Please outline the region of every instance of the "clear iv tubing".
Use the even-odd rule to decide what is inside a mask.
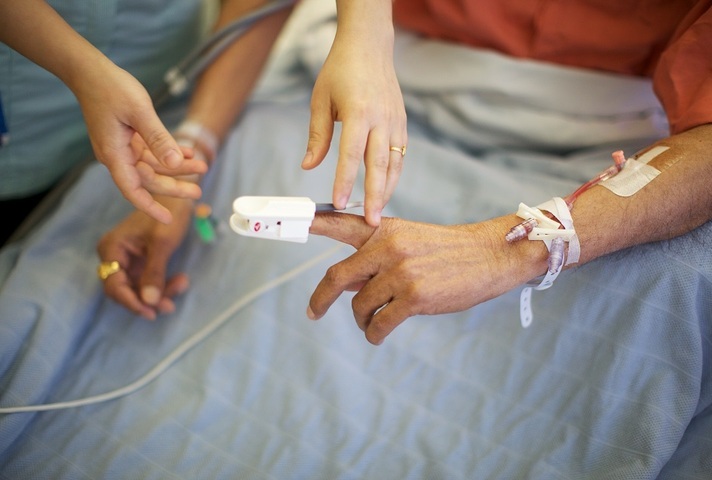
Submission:
[[[295,4],[297,0],[275,0],[266,5],[246,14],[214,33],[165,74],[164,83],[152,96],[154,103],[158,105],[170,98],[181,94],[200,73],[210,64],[231,44],[242,35],[257,21],[279,10],[286,8]]]
[[[621,149],[612,153],[614,164],[606,169],[564,198],[564,200],[569,210],[572,210],[575,200],[586,191],[596,185],[614,176],[622,170],[626,162],[625,155]],[[511,228],[505,236],[505,240],[510,243],[527,237],[528,235],[538,224],[537,219],[531,218],[523,221]],[[546,213],[549,218],[553,218],[550,214]]]
[[[621,171],[625,164],[625,157],[622,149],[612,153],[614,164],[600,173],[595,177],[582,185],[575,191],[564,198],[564,199],[570,211],[571,210],[576,199],[583,193],[592,187],[614,176]]]
[[[280,286],[333,255],[345,246],[339,245],[305,262],[275,279],[270,281],[255,289],[240,298],[214,319],[179,345],[143,376],[131,383],[123,387],[101,394],[74,400],[47,404],[41,404],[25,406],[0,407],[0,414],[24,413],[56,410],[74,408],[113,400],[134,393],[154,380],[171,367],[179,358],[198,345],[228,321],[236,313],[248,304],[260,296]]]

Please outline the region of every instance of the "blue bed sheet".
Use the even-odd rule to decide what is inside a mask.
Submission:
[[[101,166],[92,167],[43,226],[18,249],[5,249],[0,256],[8,267],[0,295],[0,406],[64,401],[107,392],[136,380],[190,335],[231,308],[243,296],[325,251],[329,257],[234,312],[220,329],[184,355],[160,377],[133,394],[109,402],[67,410],[0,415],[0,478],[707,478],[711,465],[710,274],[712,267],[707,244],[712,225],[675,240],[621,252],[564,273],[552,289],[534,294],[535,325],[522,330],[518,317],[518,289],[463,313],[409,319],[379,347],[369,346],[351,318],[349,298],[341,298],[324,319],[311,323],[304,314],[308,297],[327,267],[350,253],[350,248],[316,236],[303,245],[248,239],[225,230],[217,244],[207,246],[191,235],[172,261],[172,270],[186,269],[193,278],[191,290],[178,301],[178,311],[155,322],[142,321],[102,296],[94,250],[98,236],[129,210]],[[510,172],[517,163],[535,165],[538,160],[530,154],[511,152],[477,158],[415,134],[412,139],[400,190],[389,206],[389,214],[426,221],[462,222],[509,211],[523,198],[536,202],[542,190],[572,186],[596,167],[591,152],[561,160],[572,176],[531,182],[536,172]],[[228,219],[232,199],[242,194],[308,195],[317,200],[329,199],[331,171],[301,172],[295,158],[302,148],[308,105],[299,102],[288,106],[255,105],[232,136],[206,191],[219,219]],[[265,142],[266,131],[279,132],[280,142]]]
[[[219,241],[207,246],[192,232],[171,260],[170,270],[190,273],[191,290],[177,300],[177,311],[154,322],[143,321],[104,297],[96,272],[96,244],[101,235],[130,211],[102,165],[91,166],[46,220],[23,243],[0,250],[0,408],[70,401],[114,391],[141,378],[191,337],[223,319],[217,329],[176,359],[162,374],[135,392],[98,404],[44,412],[0,414],[0,479],[179,479],[602,479],[708,479],[712,470],[712,290],[711,223],[677,239],[624,250],[562,273],[553,288],[533,294],[534,325],[524,330],[519,322],[519,288],[462,313],[409,318],[377,348],[366,342],[352,317],[349,295],[343,295],[319,322],[308,321],[305,314],[308,298],[327,268],[353,251],[326,238],[312,237],[303,245],[239,237],[226,227],[233,199],[242,195],[295,195],[330,201],[336,145],[318,170],[301,171],[309,117],[308,58],[298,64],[282,65],[284,95],[260,91],[227,140],[205,184],[205,198],[222,224]],[[413,44],[398,57],[410,116],[408,154],[398,189],[385,214],[441,224],[477,221],[514,211],[520,201],[532,205],[571,191],[610,164],[610,152],[621,147],[629,154],[647,143],[643,135],[624,136],[621,132],[644,132],[658,118],[645,90],[638,108],[652,116],[633,116],[614,100],[619,117],[586,116],[534,107],[539,129],[557,134],[525,149],[527,131],[508,108],[502,113],[519,133],[515,137],[498,130],[493,138],[518,141],[480,143],[490,132],[479,124],[489,119],[500,128],[507,128],[490,96],[474,103],[488,111],[488,118],[464,110],[471,100],[464,78],[447,78],[451,85],[427,91],[417,81],[418,51],[443,47]],[[612,124],[606,141],[571,144],[592,126],[601,131],[608,120]],[[488,54],[474,59],[478,68],[503,67]],[[283,42],[290,53],[315,54],[295,42]],[[541,74],[550,67],[525,65],[526,72]],[[607,80],[594,76],[588,79],[603,90]],[[637,92],[641,84],[624,80],[625,88]],[[290,271],[293,277],[261,291]],[[354,198],[362,196],[360,177]]]

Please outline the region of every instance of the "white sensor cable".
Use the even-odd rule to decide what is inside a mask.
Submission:
[[[253,290],[240,298],[213,320],[187,339],[160,361],[147,373],[133,382],[123,387],[101,394],[74,400],[47,404],[41,404],[25,406],[0,407],[0,414],[36,412],[74,408],[113,400],[136,392],[157,378],[171,367],[179,358],[202,342],[230,319],[235,313],[260,296],[280,286],[333,255],[339,250],[346,246],[339,245],[299,265],[293,269]]]

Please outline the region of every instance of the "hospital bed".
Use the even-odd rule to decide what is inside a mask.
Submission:
[[[171,270],[189,272],[192,288],[177,301],[177,311],[154,322],[143,321],[103,296],[95,247],[99,237],[131,210],[101,165],[91,165],[25,239],[0,251],[0,409],[35,405],[37,411],[0,414],[0,478],[407,479],[621,478],[704,479],[712,473],[712,258],[709,254],[710,223],[676,240],[636,247],[563,272],[552,289],[533,293],[533,325],[522,329],[519,318],[519,288],[462,313],[408,319],[377,348],[367,343],[352,318],[349,294],[343,295],[319,322],[308,321],[305,314],[308,298],[327,268],[354,251],[327,238],[311,237],[305,245],[236,236],[227,226],[233,199],[243,195],[307,196],[317,201],[330,201],[336,145],[320,168],[306,173],[299,167],[307,136],[310,87],[334,35],[332,1],[311,0],[298,9],[279,42],[258,91],[227,140],[203,187],[218,224],[219,240],[209,245],[191,232],[171,261]],[[395,58],[409,113],[409,146],[399,186],[386,215],[442,224],[472,222],[515,211],[520,201],[532,205],[571,191],[610,164],[610,151],[621,148],[631,154],[665,131],[664,116],[647,82],[503,58],[493,54],[420,39],[400,32]],[[546,81],[560,84],[555,98],[536,86]],[[362,196],[361,180],[353,198]]]

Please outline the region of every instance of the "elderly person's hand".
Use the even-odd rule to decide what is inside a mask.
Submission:
[[[521,220],[512,215],[474,224],[446,226],[412,222],[400,219],[384,217],[379,228],[370,227],[361,216],[338,213],[316,215],[310,233],[327,236],[356,247],[358,251],[348,258],[330,267],[311,297],[307,313],[310,319],[320,319],[345,290],[357,291],[351,303],[356,322],[364,332],[368,341],[377,345],[401,323],[409,317],[420,314],[438,314],[461,311],[497,296],[537,276],[546,270],[548,252],[542,242],[519,242],[509,245],[504,239],[504,234]]]
[[[302,164],[305,169],[314,168],[322,162],[330,147],[335,121],[342,121],[338,160],[333,190],[333,202],[337,208],[343,208],[349,200],[362,159],[365,164],[365,217],[369,224],[375,226],[379,224],[382,210],[394,191],[401,172],[405,150],[399,150],[407,144],[406,117],[401,91],[393,68],[393,52],[394,32],[391,17],[391,0],[377,0],[366,2],[338,2],[338,27],[334,43],[314,86],[311,107],[311,119],[307,152]]]
[[[168,225],[158,222],[141,211],[135,211],[102,237],[97,248],[99,256],[102,262],[118,261],[120,270],[104,279],[104,290],[106,295],[133,312],[153,321],[159,314],[172,312],[175,308],[173,298],[187,290],[190,281],[186,273],[179,273],[168,279],[166,272],[169,259],[181,243],[188,230],[192,215],[193,203],[190,199],[161,198],[162,203],[168,207],[174,220]]]

